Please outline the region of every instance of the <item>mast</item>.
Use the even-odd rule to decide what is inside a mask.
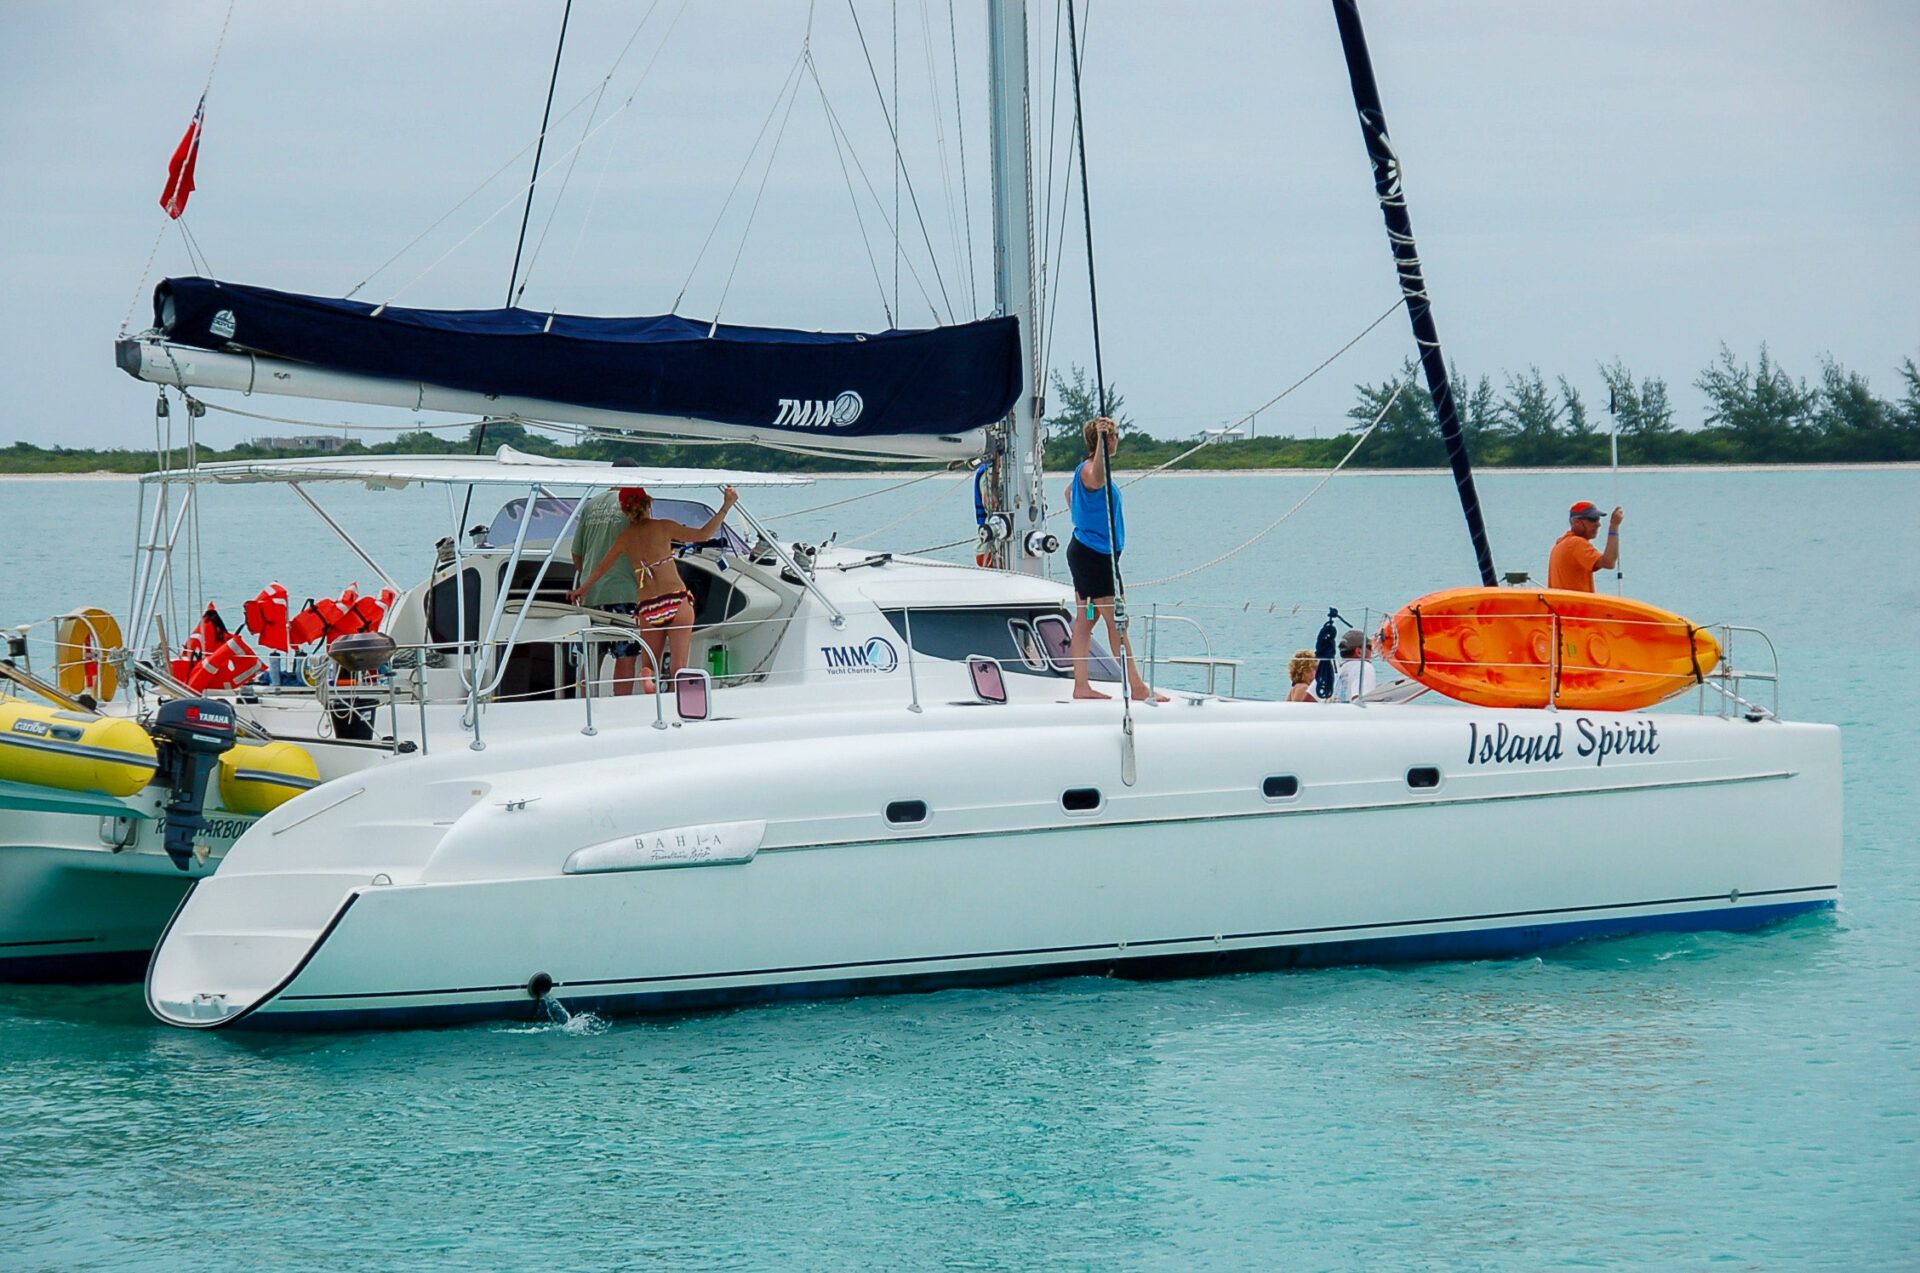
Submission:
[[[1026,383],[1005,426],[1005,449],[995,463],[994,475],[998,509],[1011,515],[1011,539],[995,548],[996,565],[1029,574],[1042,574],[1044,558],[1031,538],[1044,531],[1043,444],[1040,427],[1041,379],[1034,276],[1026,9],[1024,0],[988,0],[993,194],[995,313],[1017,317]]]
[[[1400,164],[1390,141],[1357,6],[1357,0],[1332,0],[1362,131],[1373,167],[1374,179],[1410,320],[1483,584],[1490,587],[1497,585],[1495,572],[1463,434],[1431,310],[1401,180]]]

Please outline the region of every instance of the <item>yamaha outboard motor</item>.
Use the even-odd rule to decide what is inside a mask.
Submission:
[[[223,702],[207,699],[182,699],[163,702],[147,729],[158,746],[158,776],[172,791],[164,807],[164,848],[175,865],[183,871],[191,868],[195,836],[209,827],[202,813],[208,782],[222,755],[235,746],[235,718],[232,708]]]

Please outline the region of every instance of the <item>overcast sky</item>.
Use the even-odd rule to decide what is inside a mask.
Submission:
[[[1900,359],[1920,356],[1920,11],[1914,3],[1362,3],[1444,346],[1469,378],[1537,367],[1606,402],[1595,364],[1615,357],[1672,385],[1683,425],[1703,410],[1690,383],[1724,341],[1746,360],[1765,342],[1788,370],[1813,378],[1828,353],[1894,396]],[[809,28],[807,4],[666,0],[648,4],[576,0],[554,114],[536,199],[525,306],[603,315],[679,312],[741,323],[867,331],[985,314],[991,306],[983,8],[958,0],[952,40],[945,0],[900,0],[897,42],[882,0],[855,0],[876,72],[890,101],[897,47],[901,144],[910,184],[896,303],[892,160],[874,86],[845,0],[816,5],[811,44],[826,97],[846,132],[864,237],[813,78],[781,95]],[[1093,0],[1084,84],[1106,366],[1141,426],[1187,435],[1257,406],[1365,327],[1395,300],[1393,274],[1329,7],[1324,3],[1152,5]],[[362,297],[425,307],[495,307],[504,300],[530,151],[461,205],[536,135],[564,0],[305,4],[238,0],[209,96],[197,188],[185,220],[218,277],[301,292]],[[8,401],[0,442],[137,447],[150,440],[152,391],[114,369],[110,345],[128,309],[146,326],[154,280],[196,270],[157,204],[168,159],[206,82],[227,3],[0,5],[0,260],[7,285],[0,344]],[[1259,422],[1261,433],[1337,431],[1358,381],[1387,379],[1413,346],[1399,315]],[[1046,250],[1059,281],[1051,363],[1091,363],[1077,201],[1063,251]],[[1047,161],[1055,10],[1034,0],[1035,140],[1055,193],[1036,192],[1036,218],[1061,223],[1061,170]],[[260,396],[237,406],[322,424],[404,417]],[[213,415],[205,434],[218,444],[299,428]],[[765,121],[781,142],[761,192]],[[727,214],[727,190],[757,152]]]

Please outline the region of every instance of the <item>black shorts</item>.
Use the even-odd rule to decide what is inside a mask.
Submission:
[[[1066,557],[1076,595],[1084,601],[1113,597],[1116,593],[1112,561],[1106,553],[1089,547],[1076,537],[1069,541]]]
[[[641,642],[637,641],[612,641],[601,648],[617,659],[637,658],[641,651]],[[633,617],[637,611],[637,603],[629,602],[612,603],[597,607],[608,612]]]

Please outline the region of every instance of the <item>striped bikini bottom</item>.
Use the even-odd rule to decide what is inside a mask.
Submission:
[[[690,608],[695,600],[690,591],[683,589],[678,591],[664,594],[641,601],[637,605],[635,618],[642,624],[655,628],[669,626],[684,601]]]

